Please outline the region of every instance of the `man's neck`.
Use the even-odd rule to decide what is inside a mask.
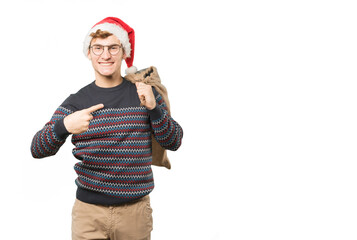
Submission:
[[[110,88],[115,87],[119,85],[123,82],[123,79],[121,75],[119,73],[119,76],[109,76],[109,77],[98,75],[100,74],[96,74],[96,77],[95,84],[100,87],[105,88]]]

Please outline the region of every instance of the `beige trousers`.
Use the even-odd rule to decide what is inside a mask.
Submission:
[[[77,199],[75,201],[72,212],[72,240],[99,240],[103,239],[118,240],[150,240],[151,232],[153,228],[152,210],[150,204],[150,199],[148,195],[137,201],[117,206],[104,206],[85,203]]]

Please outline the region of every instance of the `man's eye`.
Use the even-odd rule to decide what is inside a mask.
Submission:
[[[120,48],[117,46],[111,46],[111,48],[109,49],[114,50],[118,50]]]

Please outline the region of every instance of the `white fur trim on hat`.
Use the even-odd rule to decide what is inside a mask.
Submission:
[[[107,31],[115,35],[120,41],[123,46],[124,50],[125,53],[127,57],[130,57],[131,49],[131,43],[130,45],[128,34],[124,29],[117,25],[109,23],[105,23],[94,26],[90,31],[89,31],[85,38],[83,47],[83,51],[86,57],[88,55],[88,51],[90,43],[92,39],[91,35],[90,34],[95,32],[99,29],[103,31]]]
[[[127,74],[136,73],[137,72],[137,68],[134,66],[132,66],[128,68],[125,70],[126,75]]]

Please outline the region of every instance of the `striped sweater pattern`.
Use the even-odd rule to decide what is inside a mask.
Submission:
[[[146,108],[141,106],[116,108],[104,108],[94,112],[88,130],[81,134],[72,134],[72,143],[74,144],[73,155],[80,160],[74,167],[78,177],[75,181],[78,187],[84,189],[129,201],[142,197],[150,193],[154,187],[153,173],[151,167],[151,134],[153,133],[158,143],[166,149],[176,151],[180,146],[183,132],[179,124],[168,115],[166,104],[158,93],[156,96],[157,106],[154,110],[159,114],[157,119],[151,119],[149,112]],[[64,131],[63,118],[75,111],[61,105],[55,112],[49,122],[34,136],[31,146],[32,157],[39,158],[55,155],[67,137],[57,136],[56,132]]]

